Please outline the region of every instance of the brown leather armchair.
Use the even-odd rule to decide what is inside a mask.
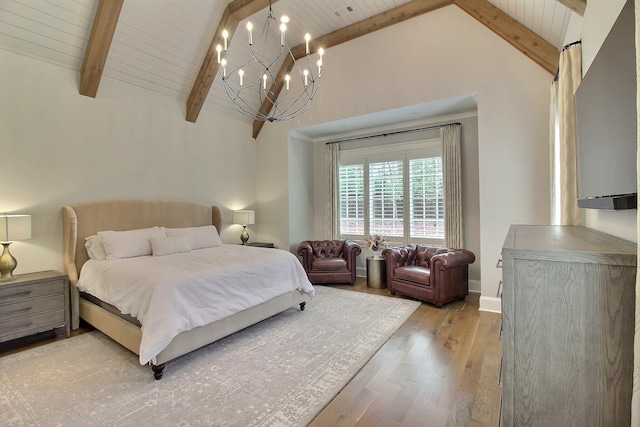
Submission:
[[[391,294],[399,293],[432,303],[438,307],[455,300],[464,298],[468,293],[468,265],[475,262],[475,255],[470,251],[463,249],[452,249],[441,247],[418,245],[409,245],[401,247],[386,249],[381,253],[386,262],[387,280],[387,286]]]
[[[356,280],[356,258],[361,252],[361,247],[353,241],[349,240],[323,240],[319,241],[305,241],[300,244],[298,248],[298,253],[302,258],[302,263],[309,279],[313,284],[334,283],[348,283],[353,285]]]

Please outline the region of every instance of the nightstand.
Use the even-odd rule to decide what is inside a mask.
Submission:
[[[66,336],[70,337],[69,292],[68,279],[65,274],[55,271],[44,271],[14,276],[10,279],[0,280],[0,342],[3,342],[61,327],[65,328]]]
[[[265,248],[275,248],[274,243],[264,242],[248,242],[247,245],[248,246],[260,247]]]

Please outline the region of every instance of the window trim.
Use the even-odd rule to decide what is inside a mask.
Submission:
[[[364,235],[340,234],[340,238],[353,240],[363,244],[370,229],[369,163],[399,160],[403,160],[403,175],[406,179],[409,175],[409,160],[430,157],[443,157],[442,142],[440,137],[433,137],[414,141],[354,148],[350,149],[340,149],[338,167],[363,164],[363,174],[365,178],[364,187]],[[400,245],[413,243],[439,245],[444,245],[445,238],[413,238],[409,236],[410,221],[405,219],[404,224],[403,237],[390,237],[392,245]],[[403,209],[406,215],[410,215],[409,197],[410,185],[403,185]]]

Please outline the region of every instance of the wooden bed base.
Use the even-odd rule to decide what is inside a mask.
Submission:
[[[77,329],[81,318],[134,353],[139,354],[142,333],[139,327],[87,300],[80,298],[77,283],[82,266],[88,259],[84,245],[84,238],[104,230],[126,230],[156,226],[175,227],[203,226],[213,224],[220,231],[222,217],[220,208],[199,203],[182,201],[123,200],[110,200],[63,207],[64,235],[64,254],[65,268],[70,280],[71,290],[72,329]],[[305,292],[293,291],[253,307],[207,325],[180,334],[157,356],[152,368],[156,380],[162,377],[165,363],[297,305],[303,310],[309,298]]]

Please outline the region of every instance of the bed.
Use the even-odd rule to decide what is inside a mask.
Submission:
[[[299,306],[301,311],[313,295],[313,289],[306,277],[295,279],[296,271],[281,280],[272,275],[273,282],[297,281],[294,289],[277,291],[277,296],[271,296],[267,291],[261,298],[269,298],[261,302],[250,302],[248,308],[230,310],[225,316],[208,323],[181,331],[171,338],[169,343],[158,352],[148,353],[145,341],[152,326],[150,314],[140,323],[126,308],[124,313],[119,313],[118,308],[81,293],[78,286],[85,288],[88,280],[85,276],[96,277],[93,272],[97,265],[104,265],[123,266],[126,260],[106,261],[90,260],[85,245],[85,238],[107,231],[129,231],[159,227],[176,230],[200,227],[215,226],[219,231],[223,215],[218,207],[187,201],[141,200],[106,200],[63,207],[64,263],[71,284],[71,329],[78,329],[81,318],[139,356],[146,355],[141,364],[149,360],[155,379],[162,379],[165,363],[290,308]],[[220,251],[210,258],[216,258],[243,255],[242,263],[247,272],[261,267],[253,261],[268,255],[269,259],[284,263],[288,257],[296,263],[287,268],[304,270],[295,256],[284,250],[243,247],[239,245],[221,245],[223,246],[193,251],[203,256],[205,251]],[[146,256],[140,259],[151,264],[162,258],[165,264],[183,262],[189,254],[172,254],[167,257]],[[86,266],[86,274],[82,275],[82,269]]]

